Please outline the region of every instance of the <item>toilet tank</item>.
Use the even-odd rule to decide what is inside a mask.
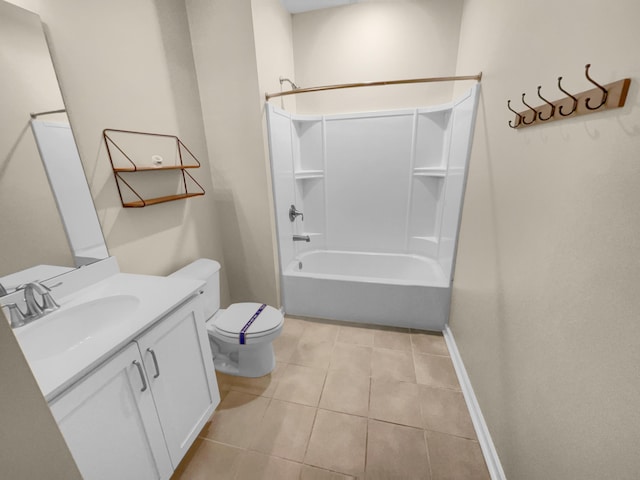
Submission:
[[[220,285],[219,274],[221,266],[217,261],[201,258],[189,264],[169,275],[171,277],[179,277],[188,278],[205,281],[205,284],[201,291],[204,307],[204,315],[206,320],[210,318],[220,309]]]

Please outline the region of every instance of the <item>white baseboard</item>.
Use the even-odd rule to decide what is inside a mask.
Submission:
[[[490,434],[468,376],[451,330],[447,324],[443,333],[466,403],[470,413],[473,425],[475,429],[482,452],[492,480],[507,480]]]

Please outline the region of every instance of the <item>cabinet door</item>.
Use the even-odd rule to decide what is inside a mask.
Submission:
[[[136,345],[132,343],[59,397],[50,404],[51,410],[82,475],[86,480],[101,479],[109,480],[118,479],[168,479],[173,471],[147,379],[143,377],[142,362]]]
[[[220,401],[211,353],[204,321],[201,300],[198,296],[182,306],[137,340],[143,360],[173,466],[176,467],[207,421]]]

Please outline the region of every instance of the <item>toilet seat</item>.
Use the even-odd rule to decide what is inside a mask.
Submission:
[[[227,341],[235,343],[239,343],[240,333],[246,325],[259,310],[263,304],[252,302],[245,302],[233,304],[227,309],[214,316],[212,320],[207,327],[210,332]],[[244,333],[245,341],[253,340],[254,341],[261,337],[271,336],[270,335],[282,328],[284,318],[281,312],[273,307],[267,305],[260,312]]]

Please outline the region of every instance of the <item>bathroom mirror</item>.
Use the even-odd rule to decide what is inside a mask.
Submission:
[[[16,6],[0,0],[0,89],[2,112],[0,116],[0,278],[37,265],[53,265],[70,269],[107,257],[108,254],[69,123],[39,16]],[[31,121],[31,114],[61,110],[63,112],[38,115]],[[9,293],[12,285],[5,285]],[[41,281],[47,278],[33,278]]]

